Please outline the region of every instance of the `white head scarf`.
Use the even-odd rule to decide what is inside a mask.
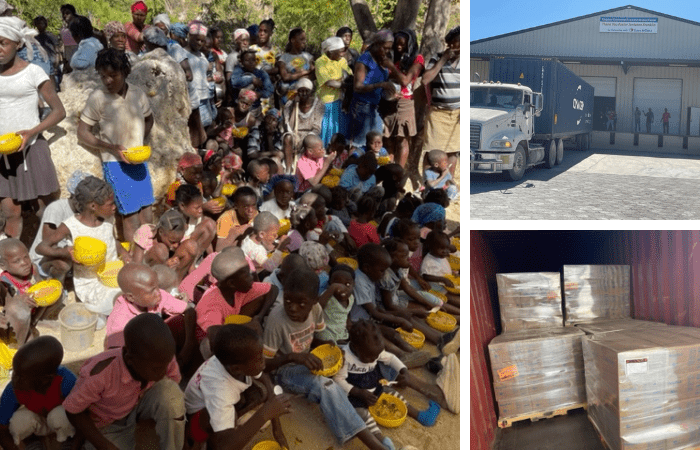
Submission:
[[[19,47],[26,45],[27,49],[27,56],[29,60],[33,60],[33,48],[36,47],[42,55],[43,59],[47,59],[47,55],[46,52],[40,44],[36,41],[35,36],[38,35],[38,31],[27,27],[25,21],[16,17],[0,17],[0,37],[4,37],[11,40],[20,43]]]
[[[153,24],[163,23],[166,27],[169,30],[165,33],[169,32],[171,24],[170,21],[169,16],[165,13],[164,13],[156,15],[153,19]]]
[[[322,42],[322,52],[324,53],[332,51],[344,49],[345,47],[344,41],[339,37],[330,37]]]

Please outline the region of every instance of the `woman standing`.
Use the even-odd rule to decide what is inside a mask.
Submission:
[[[400,86],[398,101],[388,102],[388,109],[384,118],[385,129],[384,136],[387,140],[389,152],[394,155],[394,159],[401,167],[405,167],[409,156],[409,142],[417,133],[413,95],[413,86],[417,77],[424,68],[424,57],[418,53],[418,49],[415,32],[409,29],[394,33],[393,60],[394,65],[388,65],[391,79],[395,80]]]
[[[343,80],[346,76],[351,75],[351,71],[342,55],[345,50],[345,44],[340,37],[332,37],[325,40],[322,44],[323,55],[316,62],[316,77],[318,85],[318,97],[325,105],[321,136],[325,149],[329,145],[333,135],[337,133],[346,134],[347,128],[347,119],[346,114],[342,112],[342,93],[341,89]]]
[[[127,36],[127,49],[138,55],[143,49],[144,43],[143,32],[149,25],[145,24],[146,17],[148,12],[148,8],[144,2],[140,0],[131,5],[132,22],[125,23],[125,28]]]
[[[214,111],[210,96],[209,85],[207,79],[207,72],[209,63],[202,51],[206,38],[208,29],[201,22],[193,21],[189,26],[188,44],[185,49],[192,74],[192,80],[190,83],[196,92],[199,99],[199,105],[197,111],[197,117],[193,117],[194,111],[190,118],[192,120],[199,121],[199,139],[193,139],[193,146],[198,149],[206,142],[206,133],[203,128],[210,126],[214,118]],[[196,129],[197,123],[193,123]],[[192,127],[190,127],[192,137]]]
[[[251,50],[255,50],[256,56],[257,68],[265,70],[273,82],[275,81],[275,77],[279,74],[279,70],[275,65],[276,58],[279,53],[279,49],[271,44],[271,37],[274,31],[275,25],[274,21],[271,19],[266,19],[260,22],[257,36],[258,40],[257,44],[249,46]]]
[[[19,238],[22,231],[21,203],[39,199],[41,211],[45,205],[58,196],[59,185],[47,142],[40,133],[57,124],[66,117],[64,108],[56,93],[54,83],[39,66],[28,63],[18,57],[17,51],[26,44],[28,53],[32,52],[33,43],[38,46],[34,38],[36,31],[27,28],[24,21],[15,17],[0,17],[0,135],[14,132],[22,136],[22,144],[17,152],[2,158],[0,162],[0,208],[7,218],[5,232],[9,237]],[[39,117],[38,104],[40,94],[52,110],[42,122]]]
[[[396,94],[395,86],[388,79],[388,70],[384,67],[393,63],[386,61],[388,52],[392,49],[394,38],[391,30],[380,30],[371,36],[367,43],[368,48],[355,63],[354,91],[350,108],[352,120],[349,136],[353,146],[359,148],[366,144],[365,137],[370,130],[383,134],[383,123],[378,111],[378,107],[384,90],[384,95],[393,98]]]
[[[109,47],[125,53],[131,65],[135,64],[138,59],[135,53],[127,49],[127,36],[125,27],[121,22],[115,21],[111,21],[106,24],[103,31]]]
[[[285,51],[280,57],[277,63],[279,74],[281,79],[279,83],[279,92],[282,104],[284,104],[296,94],[296,85],[298,80],[303,77],[312,78],[314,74],[314,60],[312,55],[305,51],[306,45],[306,34],[302,28],[295,28],[290,31]]]
[[[320,137],[323,117],[325,113],[325,105],[317,96],[313,95],[313,84],[308,78],[300,78],[297,84],[297,95],[284,106],[282,114],[283,120],[283,149],[285,157],[286,173],[293,173],[296,169],[296,159],[301,153],[303,140],[309,133]]]
[[[63,45],[63,60],[64,62],[63,73],[69,73],[71,70],[69,63],[72,57],[73,53],[77,50],[78,44],[73,38],[69,28],[71,24],[76,17],[76,10],[74,6],[70,4],[65,4],[60,7],[60,10],[64,25],[60,30],[59,34]]]

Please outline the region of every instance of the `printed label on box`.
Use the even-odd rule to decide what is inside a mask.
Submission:
[[[577,290],[578,288],[578,282],[565,282],[565,290]]]
[[[626,360],[626,373],[627,375],[631,374],[635,374],[646,373],[648,369],[648,358],[639,358],[637,359]]]
[[[547,295],[547,299],[554,299],[558,297],[559,297],[558,293],[554,291],[549,291]]]
[[[498,371],[499,379],[502,381],[514,378],[518,376],[518,370],[516,365],[512,365],[499,370]]]

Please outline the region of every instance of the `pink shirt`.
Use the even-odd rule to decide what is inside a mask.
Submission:
[[[196,307],[197,315],[197,325],[205,332],[210,326],[217,325],[223,325],[227,316],[239,314],[242,307],[259,297],[269,292],[272,284],[266,283],[254,282],[252,288],[247,292],[236,292],[233,306],[226,301],[217,286],[213,286],[206,291]]]
[[[194,299],[194,293],[197,285],[201,283],[207,286],[212,286],[216,285],[217,281],[211,274],[211,267],[214,259],[220,252],[214,252],[201,261],[197,268],[191,272],[184,278],[179,286],[179,290],[186,295],[192,302]],[[254,264],[250,259],[246,257],[251,272],[255,272],[256,268]]]
[[[323,157],[316,160],[308,157],[305,152],[299,159],[297,163],[296,176],[298,180],[299,184],[298,192],[303,192],[311,188],[312,186],[307,180],[314,177],[323,167]]]
[[[376,228],[370,223],[360,223],[352,219],[348,228],[348,233],[355,242],[358,248],[368,243],[372,243],[379,244],[381,241]]]
[[[143,388],[141,382],[134,379],[126,366],[122,356],[122,347],[105,351],[87,360],[81,368],[75,385],[63,404],[66,411],[72,414],[77,414],[89,409],[90,415],[97,428],[101,428],[128,415],[138,403],[143,395],[156,382],[148,382]],[[182,379],[174,356],[167,369],[166,376],[177,383]],[[93,368],[102,362],[112,359],[99,373],[91,375]]]
[[[104,345],[105,349],[124,346],[123,330],[127,323],[134,317],[144,312],[138,307],[130,302],[122,295],[117,298],[112,312],[108,317],[106,325],[106,335]],[[175,298],[167,292],[161,289],[161,301],[154,309],[148,312],[160,314],[165,313],[169,315],[174,315],[183,313],[187,307],[187,303],[181,300]]]
[[[136,39],[139,35],[149,27],[149,25],[145,24],[143,30],[138,30],[132,21],[127,23],[123,25],[126,31],[127,39],[127,49],[138,55],[143,47],[143,42],[139,43]]]

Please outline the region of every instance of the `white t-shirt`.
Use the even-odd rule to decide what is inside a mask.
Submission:
[[[343,365],[333,379],[348,395],[354,386],[347,381],[348,375],[352,374],[356,376],[370,373],[375,370],[377,363],[381,362],[386,365],[399,372],[407,366],[395,355],[385,350],[383,350],[375,361],[368,363],[363,363],[351,350],[349,344],[339,346],[344,352]]]
[[[437,258],[429,253],[424,256],[422,261],[420,274],[423,275],[427,274],[428,275],[443,277],[446,275],[451,275],[452,271],[447,258]]]
[[[42,68],[35,64],[30,64],[15,75],[0,76],[0,135],[33,128],[40,123],[39,110],[38,112],[39,88],[49,78]],[[35,143],[35,136],[29,144]]]
[[[47,223],[55,225],[56,229],[65,220],[74,215],[74,213],[71,208],[68,199],[59,199],[49,204],[45,209],[34,241],[29,252],[32,262],[38,265],[43,256],[36,253],[36,248],[43,239],[43,226]],[[65,247],[70,241],[65,238],[56,245],[60,248]]]
[[[255,263],[256,267],[262,268],[265,270],[271,271],[278,267],[282,260],[282,252],[276,250],[268,256],[268,252],[263,245],[254,241],[251,236],[247,236],[242,242],[241,247],[246,257]]]
[[[198,56],[185,49],[187,57],[192,73],[193,78],[190,83],[196,91],[200,100],[200,102],[209,98],[209,85],[207,79],[207,74],[209,63],[206,57],[201,52]]]
[[[210,423],[214,432],[218,432],[236,427],[236,418],[235,404],[241,399],[241,394],[252,385],[252,378],[246,377],[246,382],[241,382],[229,374],[215,355],[201,365],[189,382],[185,390],[184,397],[187,414],[193,414],[205,408],[210,415]]]
[[[81,114],[80,120],[91,126],[100,123],[99,138],[107,143],[122,145],[127,148],[142,146],[145,129],[145,118],[153,114],[147,96],[139,87],[127,82],[127,92],[125,97],[110,93],[103,87],[96,89],[91,93]],[[109,152],[100,150],[101,157],[103,162],[118,162],[117,158]]]
[[[270,212],[274,215],[280,220],[286,218],[290,218],[291,212],[295,204],[295,201],[290,201],[289,206],[286,210],[280,208],[275,198],[271,199],[266,201],[260,206],[260,211],[266,211]]]

